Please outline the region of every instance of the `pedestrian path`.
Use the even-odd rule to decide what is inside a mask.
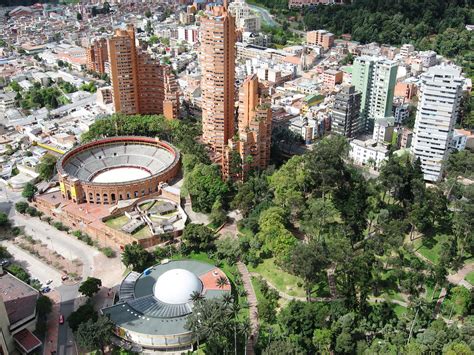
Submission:
[[[253,286],[251,282],[251,276],[245,264],[239,261],[237,264],[238,270],[241,275],[244,287],[247,293],[247,299],[249,307],[250,322],[251,328],[250,336],[247,345],[246,353],[251,355],[255,353],[254,348],[258,338],[259,325],[258,314],[258,309],[257,307],[258,303],[255,292]]]
[[[44,347],[44,354],[47,355],[54,353],[57,349],[58,337],[59,323],[58,323],[61,298],[59,292],[54,290],[47,294],[47,295],[51,300],[53,304],[51,313],[49,314],[47,322],[47,329]]]

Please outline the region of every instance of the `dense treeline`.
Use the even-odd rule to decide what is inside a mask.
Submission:
[[[305,155],[293,157],[279,169],[255,176],[238,186],[231,207],[240,210],[245,218],[239,224],[251,234],[240,238],[239,257],[248,264],[255,266],[270,258],[284,270],[301,278],[308,299],[329,294],[329,280],[325,272],[330,268],[334,271],[335,285],[340,301],[327,303],[292,302],[275,316],[275,307],[259,310],[259,316],[263,321],[258,344],[265,353],[283,353],[287,346],[304,353],[322,352],[374,354],[401,353],[448,352],[453,347],[469,352],[474,345],[468,339],[473,325],[467,320],[463,328],[449,327],[442,321],[434,321],[433,314],[436,302],[426,297],[429,288],[449,287],[445,279],[448,271],[457,269],[474,253],[473,222],[473,189],[461,186],[453,177],[446,186],[426,188],[419,161],[412,162],[409,157],[392,155],[383,167],[378,178],[366,180],[359,171],[346,163],[348,147],[344,139],[334,137],[323,140]],[[424,244],[436,243],[435,236],[446,235],[437,265],[425,263],[413,257],[414,240],[422,238]],[[404,295],[408,307],[405,315],[395,314],[393,304],[385,302],[381,304],[374,303],[373,299],[389,292],[399,292]],[[464,175],[464,166],[471,166],[471,156],[460,154],[450,160],[448,176]],[[457,287],[452,293],[462,293],[463,310],[459,312],[464,316],[470,313],[469,291]],[[451,310],[444,308],[440,311],[448,317]],[[270,339],[279,343],[270,345]]]
[[[58,1],[50,0],[0,0],[0,6],[12,7],[15,6],[28,6],[32,5],[36,3],[58,3]]]
[[[308,9],[304,17],[304,21],[308,29],[317,29],[324,28],[339,35],[343,33],[352,33],[353,39],[366,43],[375,41],[380,43],[399,44],[412,42],[417,44],[422,41],[423,46],[427,47],[430,41],[442,55],[453,56],[459,54],[461,50],[468,49],[469,42],[473,40],[471,34],[464,30],[464,26],[474,22],[474,9],[469,5],[470,1],[460,0],[435,0],[431,1],[417,0],[355,0],[352,5],[338,6],[318,6]],[[449,29],[453,29],[449,34],[455,33],[455,37],[446,36],[439,39],[427,38],[433,35],[442,34]],[[448,38],[456,48],[443,48],[447,45]]]

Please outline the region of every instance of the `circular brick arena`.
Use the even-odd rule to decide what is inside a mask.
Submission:
[[[76,203],[103,204],[114,204],[119,201],[138,198],[158,192],[160,183],[167,182],[176,176],[180,168],[180,155],[177,149],[168,143],[154,138],[142,137],[115,137],[98,140],[84,144],[71,150],[64,154],[57,164],[61,192],[63,197]]]

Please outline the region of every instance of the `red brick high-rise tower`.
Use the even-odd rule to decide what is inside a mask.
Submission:
[[[234,135],[235,87],[235,20],[227,9],[227,2],[222,6],[213,5],[208,7],[201,21],[201,36],[200,59],[202,75],[201,83],[202,97],[202,111],[203,139],[216,153],[222,153],[226,144]]]
[[[115,111],[127,114],[164,114],[168,119],[178,118],[178,87],[174,76],[169,67],[161,65],[147,53],[136,46],[134,25],[128,25],[126,30],[117,29],[113,37],[108,40],[108,50],[110,65],[110,73]]]

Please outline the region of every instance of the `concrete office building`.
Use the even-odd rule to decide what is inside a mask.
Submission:
[[[217,5],[209,5],[201,20],[201,40],[200,57],[202,76],[201,78],[203,141],[211,147],[214,152],[222,153],[229,139],[234,136],[235,76],[235,22],[234,18],[227,9],[227,0],[223,6]]]
[[[87,64],[86,66],[88,70],[94,71],[103,75],[106,71],[106,67],[105,63],[108,62],[108,53],[107,40],[104,38],[99,38],[93,40],[90,45],[87,49]]]
[[[359,119],[361,99],[361,93],[356,91],[354,86],[345,86],[335,97],[335,101],[332,113],[332,121],[331,132],[338,134],[343,135],[349,138],[353,138],[359,133],[361,124]]]
[[[178,86],[169,66],[161,65],[147,53],[136,47],[135,30],[133,25],[128,25],[126,30],[116,29],[113,37],[108,40],[108,53],[110,64],[110,72],[114,107],[116,112],[128,114],[165,114],[164,106],[170,105],[174,108],[166,110],[167,118],[172,119],[177,118],[179,99]]]
[[[238,138],[230,139],[223,158],[222,171],[225,178],[230,177],[234,179],[238,179],[245,180],[249,173],[253,169],[264,169],[268,166],[270,158],[271,132],[271,126],[272,114],[270,101],[263,97],[257,75],[253,74],[245,79],[239,92]],[[231,171],[233,152],[237,152],[240,157],[242,174]]]
[[[447,65],[441,65],[430,68],[421,78],[420,99],[418,105],[414,131],[414,135],[412,147],[412,152],[415,158],[420,158],[425,180],[436,182],[440,180],[442,176],[443,163],[447,159],[449,152],[449,146],[453,136],[454,126],[458,115],[460,102],[462,97],[462,88],[465,80],[461,75],[461,68]]]
[[[358,91],[362,93],[361,102],[361,116],[364,122],[364,128],[368,133],[372,133],[375,120],[384,118],[392,115],[392,105],[397,73],[397,66],[396,62],[382,58],[364,56],[356,58],[354,62],[352,78],[352,83]]]

